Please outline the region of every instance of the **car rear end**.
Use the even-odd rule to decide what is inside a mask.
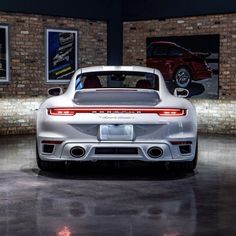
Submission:
[[[191,161],[195,158],[196,150],[196,135],[197,131],[196,114],[195,110],[191,104],[185,99],[174,97],[167,92],[166,88],[161,89],[165,81],[159,81],[159,90],[143,88],[95,88],[74,90],[72,97],[70,93],[48,99],[39,109],[37,123],[37,141],[38,153],[40,160],[53,162],[60,161],[82,161],[117,160],[128,160],[152,162],[165,161],[171,162],[186,161]],[[159,73],[159,79],[164,80]],[[118,80],[124,80],[120,76]],[[73,86],[77,86],[75,80]],[[146,78],[150,79],[149,74]]]
[[[66,108],[49,108],[43,111],[44,120],[40,124],[38,128],[40,130],[38,140],[40,151],[40,158],[44,160],[96,161],[97,160],[134,160],[151,161],[192,160],[195,152],[196,138],[196,128],[193,124],[195,112],[183,103],[180,105],[170,105],[171,101],[166,102],[160,101],[157,91],[112,91],[114,97],[126,98],[127,104],[134,98],[136,98],[136,105],[125,104],[123,105],[115,105],[111,96],[111,91],[103,91],[101,100],[96,96],[101,92],[93,90],[89,92],[80,93],[80,97],[89,96],[90,100],[93,105],[85,104],[78,106],[76,104],[72,107]],[[111,105],[101,105],[103,99],[107,98],[111,100]],[[128,98],[133,92],[135,95]],[[145,102],[146,98],[150,102]],[[159,101],[154,105],[154,101]]]

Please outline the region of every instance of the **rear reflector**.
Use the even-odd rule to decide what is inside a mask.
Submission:
[[[188,113],[186,109],[174,108],[133,108],[125,107],[115,108],[111,107],[91,108],[84,107],[82,108],[52,108],[48,109],[48,114],[54,116],[73,116],[77,114],[78,113],[92,113],[96,114],[97,113],[101,114],[103,113],[114,114],[112,113],[121,114],[156,114],[160,116],[173,117],[184,116]]]
[[[52,140],[44,140],[40,143],[45,144],[60,144],[64,141]]]
[[[171,144],[174,145],[190,145],[193,143],[190,141],[171,141]]]

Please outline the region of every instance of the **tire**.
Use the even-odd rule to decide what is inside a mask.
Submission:
[[[197,140],[196,146],[195,155],[193,160],[192,161],[176,162],[170,163],[170,165],[171,169],[185,171],[190,172],[194,170],[196,168],[198,159],[198,142]]]
[[[181,67],[177,69],[174,75],[174,80],[177,86],[178,87],[183,88],[187,88],[191,82],[192,77],[191,74],[190,70],[185,67]]]
[[[65,166],[65,163],[61,161],[54,161],[56,162],[49,161],[45,161],[40,159],[39,155],[37,141],[36,144],[36,160],[38,168],[42,170],[43,171],[56,171],[63,170]]]

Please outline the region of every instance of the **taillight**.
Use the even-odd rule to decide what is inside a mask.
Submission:
[[[158,115],[161,116],[185,116],[186,114],[186,109],[160,109],[160,111],[158,111]]]
[[[51,108],[49,109],[48,110],[48,114],[54,116],[73,116],[77,113],[76,110],[72,109],[64,108]]]
[[[184,116],[188,113],[186,109],[174,108],[137,108],[121,107],[117,108],[111,107],[105,107],[95,108],[89,107],[84,107],[82,108],[52,108],[48,109],[48,114],[54,116],[73,116],[78,113],[82,113],[105,114],[103,113],[110,114],[156,114],[160,116],[167,117],[175,117]]]

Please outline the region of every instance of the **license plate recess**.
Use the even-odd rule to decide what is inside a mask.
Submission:
[[[106,141],[132,141],[134,137],[133,125],[100,125],[99,132],[99,140]]]

